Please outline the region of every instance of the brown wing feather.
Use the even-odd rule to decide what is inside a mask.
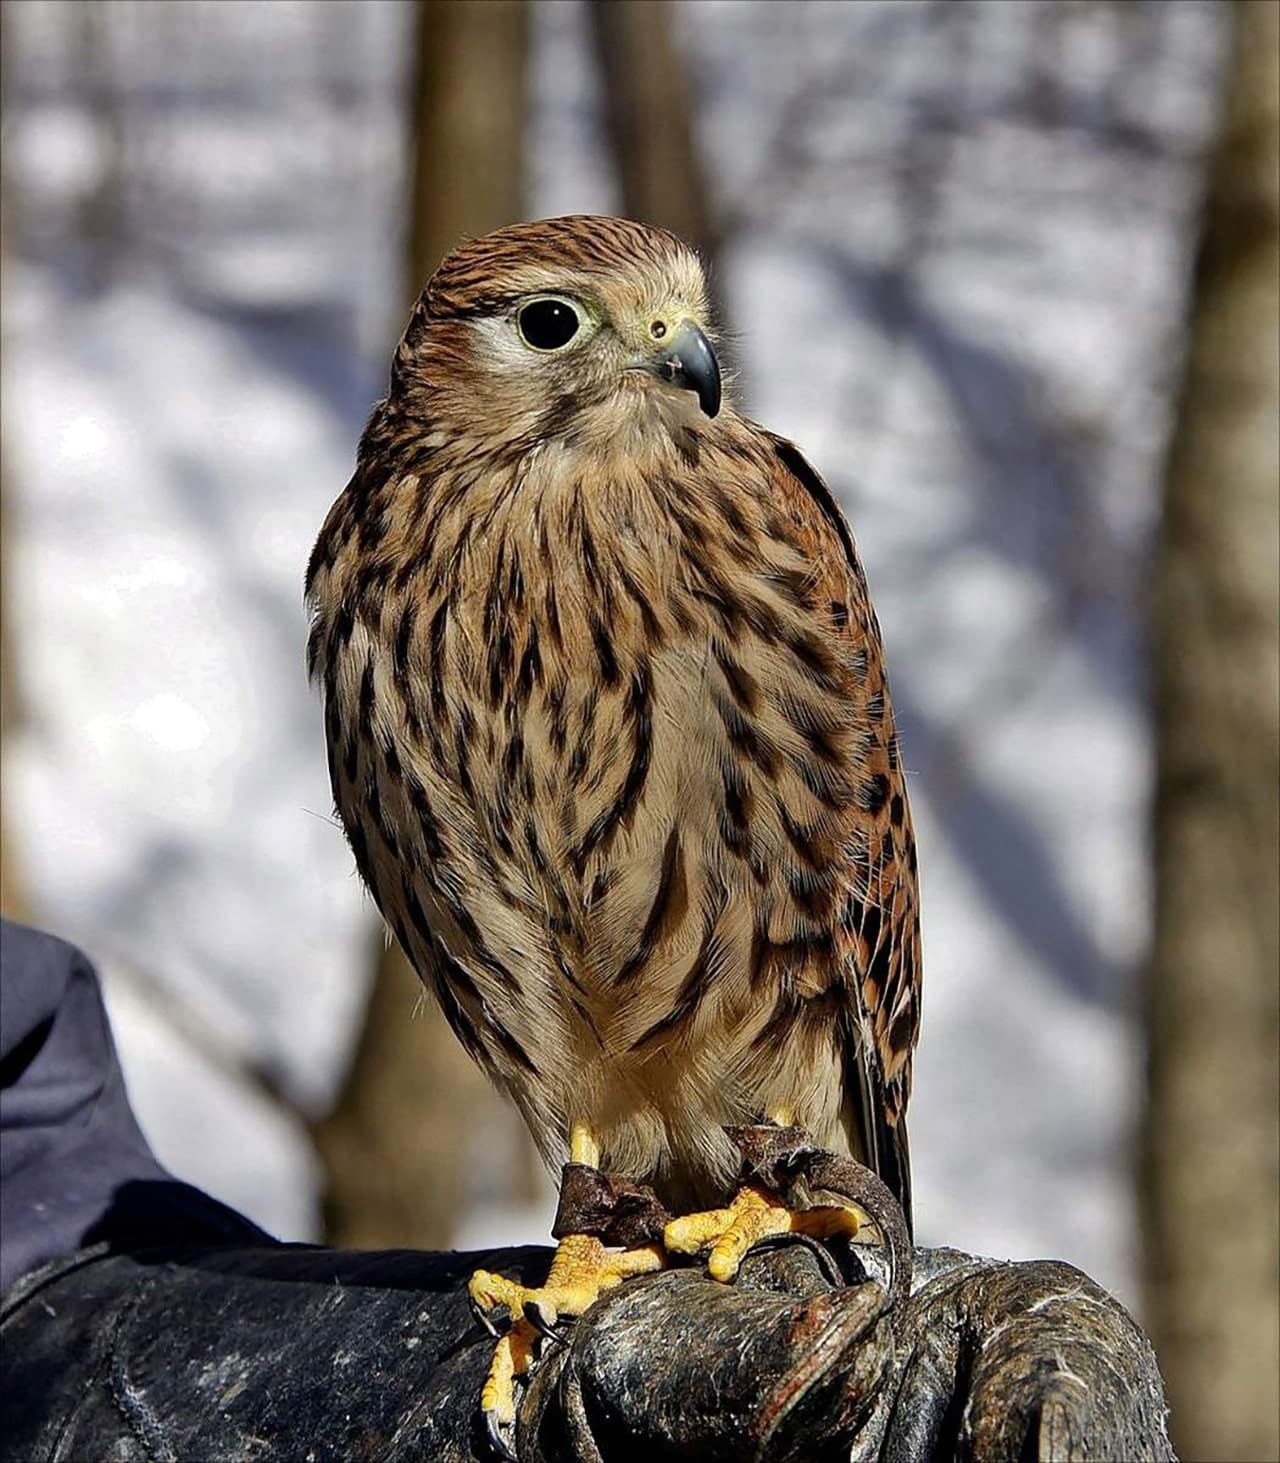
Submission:
[[[865,653],[865,672],[856,700],[867,734],[862,795],[850,821],[850,864],[840,928],[841,951],[852,978],[846,981],[849,1003],[844,1051],[847,1126],[854,1146],[897,1195],[910,1222],[910,1168],[905,1116],[911,1085],[912,1054],[919,1028],[921,970],[915,842],[883,658],[879,627],[849,527],[826,484],[791,442],[769,435],[778,466],[778,490],[802,544],[811,555],[818,575],[814,592],[826,599],[833,630],[854,654]]]

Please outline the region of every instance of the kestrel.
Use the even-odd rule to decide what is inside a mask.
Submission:
[[[369,419],[352,479],[329,513],[308,567],[310,673],[322,683],[332,790],[360,872],[400,944],[469,1052],[515,1101],[549,1163],[571,1158],[650,1184],[674,1212],[724,1203],[741,1161],[724,1125],[779,1120],[874,1168],[910,1209],[905,1117],[918,1024],[920,970],[915,849],[877,622],[850,530],[826,485],[793,444],[739,415],[723,392],[698,257],[672,233],[615,218],[578,216],[513,226],[462,245],[431,277],[394,356],[388,394]],[[531,1292],[483,1272],[471,1284],[479,1304],[575,1314],[621,1276],[662,1264],[660,1247],[620,1254],[578,1235],[562,1241],[546,1287]],[[790,1217],[769,1194],[746,1188],[726,1208],[669,1226],[667,1250],[712,1246],[711,1273],[727,1279],[757,1235],[789,1227],[854,1229],[857,1217],[835,1210]],[[492,1432],[512,1418],[512,1378],[529,1365],[534,1335],[521,1320],[500,1345],[484,1400]]]

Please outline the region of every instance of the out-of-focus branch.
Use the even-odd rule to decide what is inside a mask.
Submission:
[[[327,1174],[322,1204],[325,1236],[345,1247],[372,1248],[398,1244],[438,1249],[452,1243],[462,1202],[461,1177],[469,1133],[487,1137],[518,1120],[503,1111],[499,1099],[454,1038],[434,1002],[426,998],[399,947],[381,943],[362,1028],[334,1110],[313,1126],[313,1135]],[[518,1169],[511,1177],[517,1191],[525,1175]]]
[[[1158,759],[1155,823],[1156,931],[1150,982],[1150,1080],[1142,1198],[1146,1225],[1148,1314],[1170,1389],[1176,1439],[1188,1458],[1280,1458],[1280,1354],[1280,1107],[1276,1059],[1280,1036],[1280,918],[1275,891],[1280,881],[1280,541],[1280,449],[1276,424],[1280,406],[1280,277],[1280,6],[1243,0],[1235,8],[1234,56],[1226,77],[1227,114],[1212,170],[1192,312],[1190,353],[1168,473],[1153,617]]]

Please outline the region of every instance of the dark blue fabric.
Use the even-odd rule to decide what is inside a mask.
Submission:
[[[0,1288],[48,1260],[104,1239],[119,1248],[154,1242],[259,1243],[270,1238],[249,1221],[197,1189],[174,1179],[155,1159],[130,1108],[95,971],[81,951],[52,936],[9,921],[0,921]]]

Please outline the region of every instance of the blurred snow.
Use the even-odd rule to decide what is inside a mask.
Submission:
[[[884,626],[920,836],[926,943],[925,1021],[911,1121],[920,1236],[994,1254],[1063,1256],[1132,1300],[1136,1283],[1127,1144],[1141,1075],[1133,989],[1150,919],[1145,825],[1150,772],[1141,647],[1142,590],[1184,300],[1201,150],[1211,120],[1222,19],[1210,3],[1114,6],[706,1],[679,7],[714,193],[731,238],[720,267],[744,394],[754,415],[797,440],[849,507]],[[5,811],[44,921],[100,958],[136,1104],[163,1160],[290,1239],[315,1234],[315,1167],[298,1125],[229,1075],[246,1060],[314,1107],[331,1091],[356,1025],[371,918],[330,812],[319,713],[303,676],[302,568],[325,511],[342,486],[399,326],[408,6],[382,1],[266,5],[124,1],[100,24],[121,108],[112,137],[82,103],[75,7],[32,2],[9,13],[7,39],[19,58],[6,109],[5,435],[11,574],[25,724],[5,745]],[[617,207],[577,0],[543,0],[535,33],[531,215]],[[544,1234],[546,1199],[527,1211],[474,1206],[458,1242],[482,1245]],[[76,228],[92,205],[118,246],[96,262],[75,246]],[[179,1005],[215,1042],[193,1045],[170,1017]]]

